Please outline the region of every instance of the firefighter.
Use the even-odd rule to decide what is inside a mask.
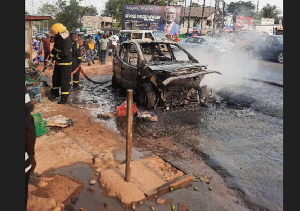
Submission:
[[[59,88],[61,88],[61,97],[59,102],[58,100],[58,104],[65,104],[67,101],[69,95],[69,91],[71,87],[71,83],[72,61],[72,42],[69,36],[69,33],[67,29],[63,24],[59,23],[55,23],[51,28],[51,33],[55,35],[54,45],[52,50],[49,56],[55,61],[54,72],[53,70],[52,81],[53,86],[51,89],[49,99],[52,101],[56,100],[59,96]]]
[[[82,61],[81,55],[81,51],[80,46],[78,42],[76,42],[76,37],[75,33],[70,33],[70,37],[72,42],[72,71],[74,71],[78,66],[80,69]],[[73,88],[74,90],[79,89],[79,82],[80,70],[77,71],[77,72],[73,74]]]

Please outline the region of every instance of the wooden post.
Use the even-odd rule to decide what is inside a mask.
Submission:
[[[127,91],[127,124],[126,143],[126,160],[125,175],[125,179],[127,182],[131,182],[131,164],[132,146],[132,135],[133,117],[133,90],[129,89]]]

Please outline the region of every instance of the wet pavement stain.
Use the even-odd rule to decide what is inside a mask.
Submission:
[[[65,205],[64,210],[67,211],[78,211],[81,207],[86,211],[105,210],[105,207],[109,206],[111,208],[108,210],[112,210],[121,211],[125,209],[121,206],[116,199],[110,197],[106,197],[105,192],[100,186],[97,178],[96,180],[96,184],[92,185],[89,184],[90,180],[95,177],[93,169],[89,165],[85,164],[77,164],[72,166],[59,168],[54,171],[53,173],[66,176],[79,182],[85,184],[82,190],[78,196],[74,196],[69,204]]]

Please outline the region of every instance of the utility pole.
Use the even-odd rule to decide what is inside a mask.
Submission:
[[[200,36],[202,36],[202,25],[204,16],[205,4],[205,0],[203,0],[202,14],[202,16],[200,26],[201,26],[200,29]]]
[[[190,24],[190,16],[191,10],[192,0],[190,0],[190,6],[189,10],[188,23],[187,36],[188,38]]]
[[[184,26],[185,18],[186,4],[186,0],[185,1],[184,11],[183,22],[183,28]]]
[[[222,29],[224,25],[224,20],[225,6],[225,2],[226,1],[222,0],[223,5],[222,8],[223,6],[222,11]]]

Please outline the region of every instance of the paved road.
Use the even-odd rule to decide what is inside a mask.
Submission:
[[[172,132],[174,141],[182,143],[188,146],[194,146],[198,149],[198,153],[205,159],[208,164],[224,177],[229,187],[241,190],[244,194],[244,199],[250,207],[265,210],[283,211],[283,88],[265,83],[243,79],[246,77],[279,83],[283,84],[283,65],[270,61],[245,59],[244,57],[227,58],[223,57],[218,60],[205,60],[203,56],[198,61],[209,64],[209,69],[214,69],[223,73],[222,75],[212,74],[206,75],[202,82],[212,87],[214,95],[220,98],[221,103],[212,105],[212,107],[186,110],[181,109],[164,112],[158,109],[154,112],[160,117],[158,122],[143,123],[136,126],[136,131],[142,130],[144,134],[160,131]],[[114,111],[116,106],[120,104],[122,97],[118,98],[119,92],[112,92],[104,86],[93,89],[93,93],[98,93],[102,96],[91,96],[84,102],[93,103],[98,97],[103,103],[99,109],[95,110],[95,114],[104,111]],[[115,123],[110,122],[111,126],[117,131]]]

